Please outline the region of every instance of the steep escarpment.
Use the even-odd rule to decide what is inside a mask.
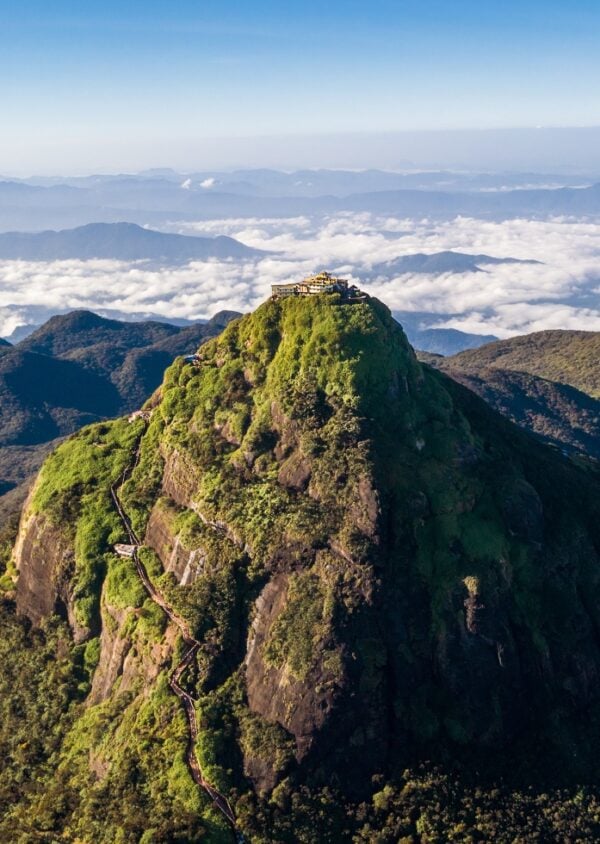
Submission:
[[[195,365],[176,360],[147,409],[149,418],[94,425],[69,440],[46,462],[23,516],[17,553],[19,609],[35,621],[63,604],[79,641],[96,643],[96,663],[85,710],[68,741],[69,759],[58,770],[72,793],[91,761],[112,804],[123,791],[123,759],[134,767],[142,795],[164,787],[174,800],[202,817],[211,837],[228,834],[215,812],[195,790],[185,765],[185,721],[166,685],[169,673],[182,657],[181,636],[148,599],[130,559],[114,554],[113,544],[127,540],[110,496],[111,485],[125,479],[119,497],[143,546],[139,551],[149,575],[199,643],[186,678],[200,726],[195,752],[208,780],[235,802],[240,827],[260,841],[313,793],[335,788],[344,800],[361,800],[382,783],[395,783],[408,763],[424,758],[500,758],[516,743],[541,742],[573,761],[574,726],[600,695],[600,487],[596,476],[570,463],[498,416],[471,392],[419,362],[386,307],[372,298],[352,303],[328,295],[268,302],[200,348]],[[61,824],[77,829],[92,812],[93,788],[84,786]],[[328,808],[323,840],[347,840],[340,831],[359,821],[337,819],[338,805],[331,795],[319,797]],[[110,711],[112,742],[83,725],[102,721]],[[148,764],[148,744],[163,738],[155,769]],[[34,547],[53,530],[42,566]],[[168,749],[180,768],[175,780],[167,767]],[[140,804],[140,824],[151,824],[147,804]],[[576,762],[585,768],[585,747],[578,745]],[[118,809],[110,830],[125,828]],[[273,840],[302,840],[296,830]]]

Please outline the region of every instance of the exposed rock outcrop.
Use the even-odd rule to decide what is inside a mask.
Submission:
[[[55,613],[67,618],[76,642],[84,640],[91,632],[89,628],[79,622],[73,601],[73,589],[74,551],[72,538],[65,529],[54,525],[43,515],[30,512],[26,503],[14,551],[14,556],[19,574],[16,591],[17,608],[20,613],[28,616],[35,624]]]
[[[563,459],[499,417],[472,393],[418,362],[387,309],[372,299],[350,305],[330,297],[270,302],[202,348],[193,367],[178,362],[168,371],[124,494],[137,507],[135,523],[155,571],[180,604],[200,645],[188,679],[198,695],[207,734],[220,736],[206,752],[240,767],[262,795],[289,775],[297,782],[335,785],[354,795],[365,790],[373,775],[401,771],[406,760],[422,753],[506,752],[519,737],[535,733],[541,742],[548,724],[576,718],[600,699],[600,492],[597,476]],[[43,514],[26,512],[17,552],[21,570],[18,604],[37,621],[63,602],[71,619],[72,592],[68,574],[75,532],[51,529]],[[174,644],[167,636],[151,647],[138,649],[104,594],[100,659],[92,687],[93,702],[156,679]],[[107,444],[76,440],[61,447],[74,498],[107,495],[95,471],[80,479],[77,461]],[[91,546],[101,560],[116,531],[109,515]],[[131,449],[132,433],[108,427],[109,449]],[[114,579],[128,589],[130,572],[123,568]]]
[[[163,565],[164,570],[173,573],[180,585],[186,586],[192,583],[202,572],[207,557],[201,548],[187,549],[180,538],[174,530],[173,523],[175,514],[169,511],[165,501],[153,507],[148,522],[145,538],[145,544],[156,551]]]

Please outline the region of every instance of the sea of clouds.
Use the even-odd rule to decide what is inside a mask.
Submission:
[[[347,277],[387,303],[392,310],[428,312],[422,327],[448,327],[503,337],[548,328],[600,330],[600,223],[570,219],[536,221],[524,219],[496,222],[459,217],[449,222],[382,217],[370,214],[344,214],[329,218],[231,219],[170,224],[169,231],[192,235],[226,234],[271,254],[249,262],[209,261],[162,268],[143,261],[129,263],[108,260],[40,262],[0,261],[0,336],[8,336],[18,324],[41,322],[51,314],[82,307],[122,318],[141,318],[153,315],[174,319],[205,319],[221,309],[248,311],[269,296],[271,284],[300,278],[323,267]],[[446,251],[535,260],[541,263],[485,265],[485,272],[437,275],[373,273],[373,267],[405,255]]]

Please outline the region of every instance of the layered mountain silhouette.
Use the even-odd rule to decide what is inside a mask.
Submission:
[[[564,186],[551,188],[542,185],[528,189],[501,189],[518,185],[518,179],[487,176],[461,179],[454,175],[450,180],[434,176],[431,180],[422,174],[403,179],[394,174],[364,175],[352,178],[333,173],[313,183],[309,172],[291,181],[286,174],[271,173],[261,180],[260,172],[240,174],[236,181],[214,177],[209,190],[201,186],[202,178],[185,190],[180,181],[157,176],[92,177],[67,184],[50,180],[42,185],[0,181],[0,230],[18,229],[33,231],[58,225],[65,228],[99,221],[113,223],[123,220],[160,226],[174,219],[219,219],[223,217],[278,217],[331,214],[350,211],[438,219],[452,219],[459,215],[500,220],[518,217],[541,218],[558,215],[597,217],[600,213],[600,185],[578,180],[579,187]],[[539,176],[531,177],[537,183]]]
[[[404,274],[436,274],[453,273],[458,274],[484,271],[486,265],[515,264],[539,264],[539,261],[510,258],[498,258],[483,254],[474,255],[451,251],[444,251],[430,254],[418,253],[405,255],[384,263],[375,264],[372,269],[372,275],[383,275],[387,277]]]
[[[79,227],[60,231],[26,232],[11,232],[0,234],[0,260],[18,259],[32,261],[107,259],[124,261],[151,260],[156,262],[175,263],[213,259],[247,259],[264,254],[229,237],[223,236],[208,238],[165,233],[141,227],[132,223],[117,222],[113,223],[93,223]]]

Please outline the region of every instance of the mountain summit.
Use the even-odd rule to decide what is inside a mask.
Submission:
[[[585,765],[585,742],[575,745],[577,717],[600,693],[599,601],[600,491],[598,481],[499,417],[471,392],[419,362],[387,307],[373,298],[350,302],[338,294],[272,299],[202,346],[195,357],[174,362],[142,415],[86,428],[60,447],[45,463],[25,510],[16,550],[18,608],[38,624],[57,610],[67,621],[87,667],[86,708],[57,754],[42,797],[50,806],[55,789],[66,789],[73,799],[52,830],[72,833],[86,817],[91,838],[111,837],[134,804],[140,831],[157,821],[151,794],[161,794],[170,833],[194,810],[211,829],[227,829],[227,823],[193,787],[194,767],[185,768],[186,724],[177,699],[184,683],[200,727],[192,748],[203,777],[231,801],[239,833],[299,841],[303,801],[317,800],[324,818],[322,840],[340,841],[359,819],[358,803],[384,784],[398,782],[407,763],[431,757],[499,761],[525,742],[542,743]],[[113,811],[109,819],[93,816],[97,777]],[[105,715],[110,712],[110,741],[105,740]],[[298,825],[286,838],[287,818]]]

